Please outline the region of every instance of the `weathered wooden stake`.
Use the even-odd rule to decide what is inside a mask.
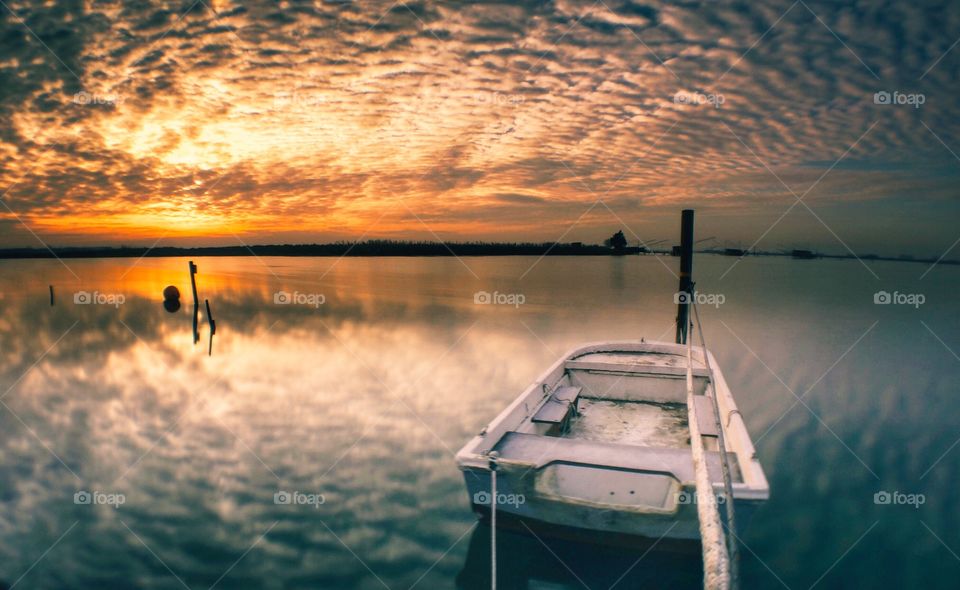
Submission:
[[[194,303],[193,310],[193,340],[195,345],[199,340],[198,322],[199,316],[199,301],[195,278],[197,267],[192,261],[189,261],[189,270]]]
[[[676,338],[677,344],[686,344],[689,325],[689,307],[693,296],[692,289],[692,276],[694,224],[694,210],[685,208],[682,212],[681,228],[680,265],[679,286],[678,291],[681,295],[678,301],[678,308]]]
[[[195,275],[197,272],[197,266],[191,261],[189,261],[189,267],[191,283],[192,290],[195,308],[199,306],[199,302],[196,283],[195,279]]]

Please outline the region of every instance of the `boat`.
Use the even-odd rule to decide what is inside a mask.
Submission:
[[[534,528],[603,543],[641,543],[686,546],[699,545],[703,555],[707,588],[736,588],[736,528],[744,527],[754,512],[770,497],[769,485],[740,411],[715,358],[706,346],[699,323],[692,272],[693,250],[693,210],[683,211],[676,343],[639,340],[601,342],[579,345],[561,357],[456,454],[474,512],[493,524],[518,522],[534,533]],[[701,346],[693,346],[691,308],[697,320]]]
[[[486,518],[494,501],[499,518],[515,517],[532,524],[591,533],[590,539],[599,539],[597,532],[610,539],[699,541],[698,498],[688,419],[691,409],[687,407],[687,345],[646,341],[597,342],[577,347],[564,355],[456,454],[475,513]],[[711,481],[718,498],[725,497],[718,440],[722,428],[730,465],[734,506],[739,528],[744,526],[753,512],[770,496],[768,483],[741,415],[711,352],[692,346],[694,403]],[[705,393],[709,384],[713,386],[722,419],[718,426],[714,420],[712,403]],[[490,456],[494,456],[497,468],[496,498],[491,497]]]

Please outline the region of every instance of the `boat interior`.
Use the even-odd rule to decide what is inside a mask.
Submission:
[[[571,488],[603,482],[603,503],[665,512],[674,510],[678,492],[694,481],[687,403],[687,347],[668,343],[631,342],[591,345],[578,349],[561,360],[487,428],[484,437],[488,450],[496,450],[504,464],[515,464],[540,471],[536,478],[539,493],[550,495],[560,481],[566,497],[595,498],[597,490]],[[713,378],[726,440],[735,498],[753,491],[764,496],[767,484],[753,456],[753,446],[722,377],[715,374]],[[711,399],[705,394],[712,379],[702,351],[696,347],[693,351],[694,412],[696,412],[711,480],[719,485],[722,479],[718,426]]]

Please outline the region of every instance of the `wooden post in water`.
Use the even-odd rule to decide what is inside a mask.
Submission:
[[[689,325],[689,312],[692,295],[692,275],[694,224],[694,210],[685,208],[682,212],[681,228],[680,265],[678,296],[678,308],[676,338],[677,344],[686,344]]]
[[[199,340],[198,324],[199,314],[199,301],[195,278],[197,267],[192,261],[189,261],[189,268],[192,291],[194,304],[193,309],[193,340],[195,345]]]
[[[196,284],[195,277],[196,272],[197,274],[197,266],[191,261],[189,261],[189,268],[192,291],[193,294],[194,306],[197,307],[199,306],[199,302]]]
[[[208,356],[212,356],[212,347],[213,337],[216,332],[216,323],[212,316],[211,309],[210,310],[209,300],[205,299],[206,312],[208,320],[209,328],[209,343]]]

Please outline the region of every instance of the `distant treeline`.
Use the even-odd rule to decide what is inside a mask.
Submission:
[[[245,256],[452,256],[565,255],[608,255],[639,254],[642,250],[636,247],[616,249],[606,246],[577,243],[551,243],[421,242],[382,240],[369,240],[361,242],[340,242],[324,244],[259,245],[245,246],[207,247],[78,247],[44,249],[38,248],[13,248],[0,250],[0,258],[97,258],[120,257]]]
[[[338,242],[326,244],[305,244],[208,247],[86,247],[18,248],[0,249],[0,259],[163,257],[239,256],[355,256],[359,257],[394,256],[427,257],[454,256],[514,256],[518,255],[539,256],[599,256],[653,254],[670,255],[672,249],[663,249],[627,246],[616,248],[611,246],[579,243],[457,242],[369,240],[361,242]],[[890,257],[867,254],[858,256],[850,254],[837,255],[823,254],[805,250],[797,250],[782,252],[744,251],[739,248],[697,250],[702,254],[714,254],[728,256],[784,256],[805,259],[821,258],[828,259],[850,259],[859,258],[865,261],[890,261],[932,263],[956,266],[960,261],[934,258]]]

